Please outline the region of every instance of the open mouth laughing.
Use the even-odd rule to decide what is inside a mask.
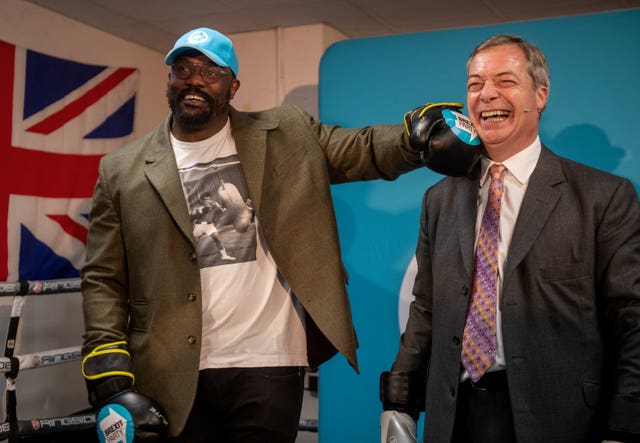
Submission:
[[[184,96],[184,101],[187,102],[197,102],[206,103],[207,99],[206,98],[202,96],[197,94],[189,93]]]
[[[480,116],[483,121],[492,122],[500,122],[506,120],[509,116],[511,112],[504,110],[493,110],[491,111],[485,111],[480,113]]]

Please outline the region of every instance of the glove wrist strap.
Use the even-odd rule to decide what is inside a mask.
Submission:
[[[407,413],[415,418],[424,409],[426,384],[423,373],[406,371],[390,371],[381,373],[380,382],[380,398],[382,402],[384,410],[395,410]]]
[[[101,345],[95,348],[82,359],[82,373],[84,378],[89,381],[114,376],[122,376],[131,378],[131,383],[135,383],[135,378],[130,367],[130,355],[126,348],[126,341],[119,341]]]
[[[82,363],[82,374],[85,379],[89,395],[89,402],[94,406],[103,404],[108,401],[114,396],[132,387],[135,382],[135,378],[131,370],[130,353],[126,350],[126,341],[118,341],[98,346],[83,358]]]
[[[102,379],[99,381],[87,381],[87,385],[89,393],[89,401],[92,406],[97,407],[109,403],[110,400],[123,392],[131,389],[132,383],[130,378],[121,376],[114,376]]]

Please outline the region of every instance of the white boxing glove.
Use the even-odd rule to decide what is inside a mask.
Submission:
[[[409,414],[393,410],[387,410],[380,415],[381,435],[381,443],[417,443],[416,423]]]

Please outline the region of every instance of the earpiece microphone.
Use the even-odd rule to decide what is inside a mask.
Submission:
[[[537,109],[534,110],[530,109],[524,109],[523,111],[527,113],[530,112],[539,112],[539,110]]]

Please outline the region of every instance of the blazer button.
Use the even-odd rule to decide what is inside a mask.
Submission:
[[[453,397],[454,397],[456,393],[456,389],[455,388],[451,386],[449,390],[450,395]]]
[[[188,300],[189,302],[193,302],[195,301],[197,297],[196,298],[196,294],[192,293],[189,293],[188,296]]]
[[[191,252],[189,257],[191,261],[195,261],[197,260],[197,256],[195,252]]]
[[[452,339],[453,342],[457,347],[460,343],[460,338],[456,336],[455,335]]]
[[[468,296],[469,294],[469,287],[467,286],[463,286],[462,291],[462,295],[464,296]]]
[[[187,340],[189,344],[193,344],[192,345],[196,343],[196,341],[197,341],[195,336],[188,336]]]

